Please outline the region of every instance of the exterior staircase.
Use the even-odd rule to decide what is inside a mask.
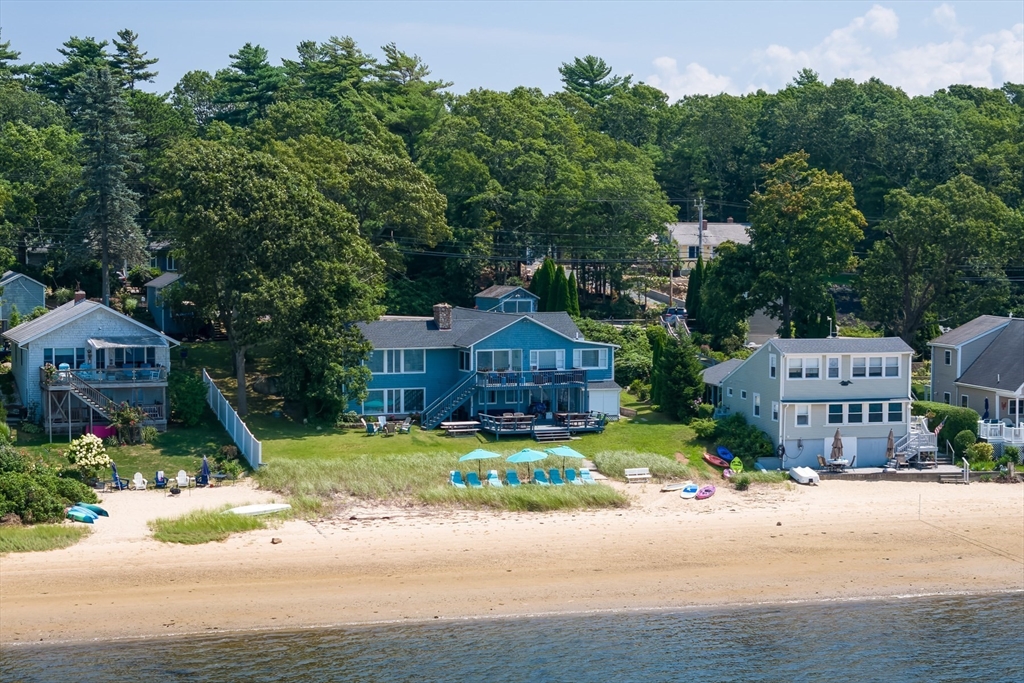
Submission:
[[[468,399],[477,388],[477,373],[470,373],[468,377],[458,384],[449,392],[436,400],[421,413],[420,424],[422,430],[431,430],[439,426],[441,422],[450,417],[452,413]]]
[[[76,375],[70,373],[69,378],[69,386],[71,393],[97,413],[107,420],[111,419],[109,407],[111,403],[110,399],[104,395],[97,389],[80,378]]]
[[[895,454],[904,457],[909,462],[919,462],[923,460],[938,460],[937,436],[928,429],[926,418],[919,416],[914,416],[911,421],[908,433],[895,442]]]
[[[568,428],[561,429],[551,428],[546,428],[542,430],[535,429],[533,435],[535,440],[541,443],[562,442],[571,440],[570,433]]]

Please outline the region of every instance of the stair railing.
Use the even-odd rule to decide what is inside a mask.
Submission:
[[[962,458],[963,466],[963,474],[964,484],[969,485],[970,481],[970,466],[968,461],[964,458]]]
[[[109,418],[107,408],[110,403],[110,399],[97,389],[72,373],[69,373],[69,384],[72,389],[79,397],[84,399],[98,412],[105,418]]]
[[[421,412],[421,429],[432,429],[471,394],[476,389],[477,379],[476,373],[472,373],[445,395],[441,396]]]

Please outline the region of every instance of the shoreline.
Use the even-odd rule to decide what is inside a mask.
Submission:
[[[1024,587],[998,590],[982,589],[975,591],[948,591],[897,595],[881,594],[870,596],[853,596],[811,599],[683,605],[668,607],[604,608],[579,610],[483,615],[448,616],[436,618],[394,619],[316,624],[283,627],[261,626],[226,629],[153,634],[116,636],[108,638],[82,638],[40,642],[24,641],[0,642],[0,647],[21,648],[73,646],[91,643],[128,643],[154,641],[168,641],[199,636],[229,636],[251,634],[290,633],[294,634],[310,631],[370,629],[405,624],[418,625],[488,621],[510,621],[596,615],[685,613],[694,612],[712,612],[763,607],[768,608],[782,606],[814,606],[832,604],[848,604],[869,603],[891,600],[916,600],[949,597],[993,597],[1024,594]]]
[[[532,618],[624,612],[719,609],[1024,591],[1024,486],[983,483],[967,487],[925,483],[829,481],[814,489],[792,485],[753,487],[745,493],[723,488],[710,500],[695,504],[651,485],[614,485],[632,496],[631,509],[524,513],[408,507],[354,505],[323,521],[284,521],[279,526],[200,546],[161,545],[147,536],[146,520],[225,503],[271,502],[275,495],[241,486],[194,491],[190,499],[169,499],[155,492],[109,494],[103,503],[111,512],[84,541],[68,549],[5,556],[0,564],[0,643],[6,647],[318,629],[344,629],[413,623]],[[83,586],[81,567],[89,567],[94,577]]]

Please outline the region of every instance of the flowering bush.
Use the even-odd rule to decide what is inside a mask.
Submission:
[[[65,454],[71,466],[82,474],[83,478],[94,477],[99,469],[110,466],[111,460],[107,454],[102,439],[92,434],[86,434],[70,443],[69,447]]]
[[[117,404],[111,403],[108,408],[111,424],[117,428],[120,443],[138,443],[142,441],[141,426],[147,415],[141,407],[132,406],[128,401]]]

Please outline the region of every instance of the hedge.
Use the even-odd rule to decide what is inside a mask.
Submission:
[[[946,440],[952,443],[956,435],[965,430],[969,430],[977,436],[977,423],[980,418],[979,414],[972,409],[953,406],[943,403],[935,402],[917,401],[912,403],[912,414],[921,416],[932,412],[933,416],[928,420],[929,428],[933,430],[945,419],[945,424],[939,435],[939,447],[944,447]]]

